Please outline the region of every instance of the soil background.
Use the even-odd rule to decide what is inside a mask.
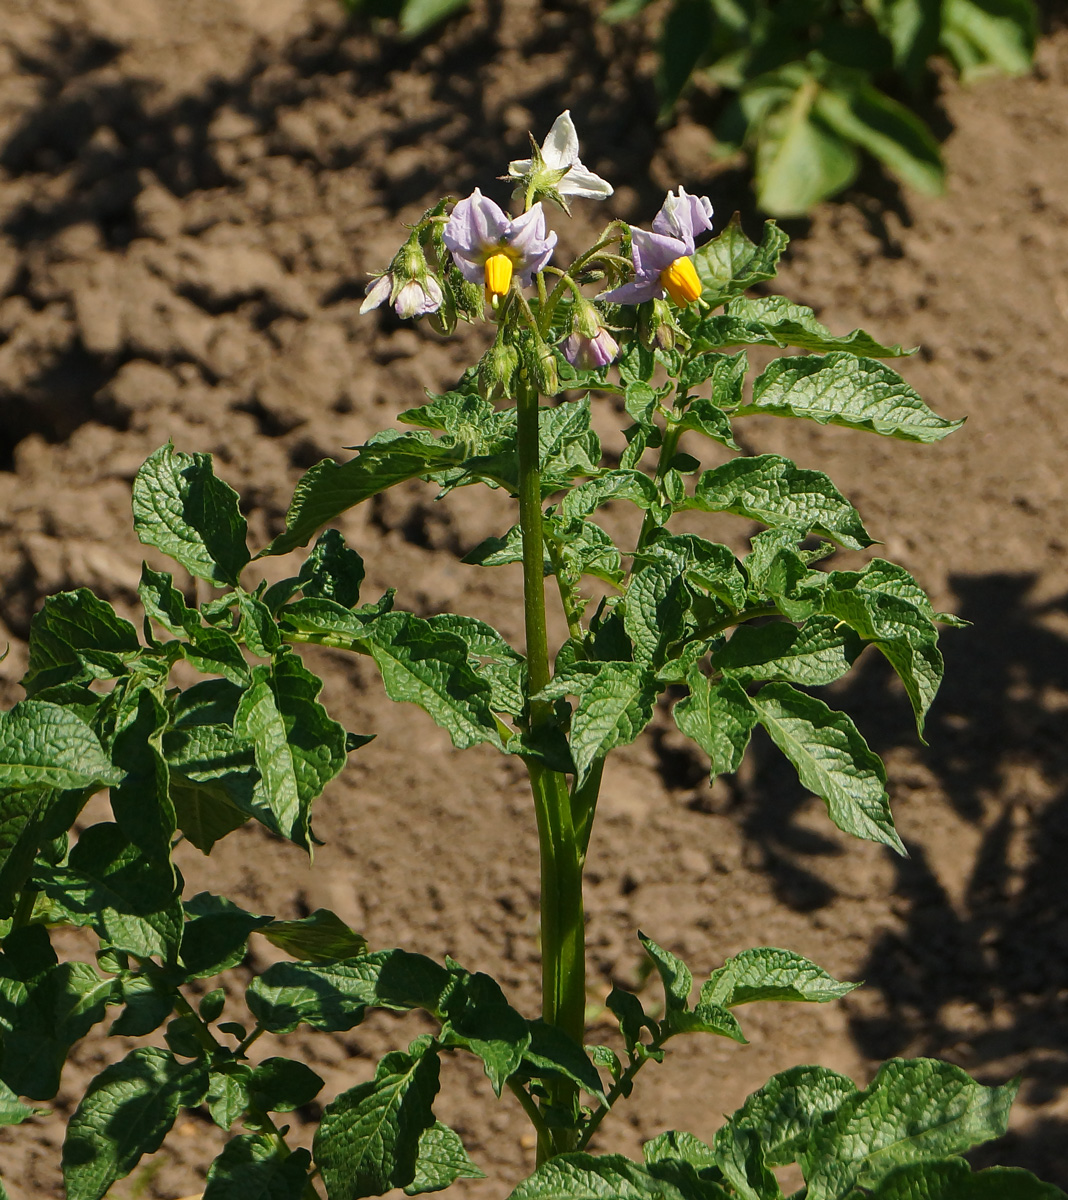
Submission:
[[[931,448],[765,418],[744,425],[745,446],[826,470],[860,509],[872,534],[948,608],[974,624],[945,634],[946,681],[920,746],[903,692],[870,652],[836,697],[888,763],[892,800],[910,859],[841,837],[760,738],[739,774],[708,787],[705,764],[681,742],[665,712],[608,773],[588,881],[592,997],[643,982],[639,927],[705,972],[747,945],[786,945],[867,986],[837,1005],[759,1007],[745,1015],[750,1047],[701,1038],[643,1075],[637,1098],[605,1125],[598,1148],[637,1153],[640,1141],[672,1126],[708,1139],[725,1114],[777,1069],[814,1061],[867,1081],[877,1061],[893,1054],[947,1056],[989,1083],[1024,1077],[1009,1137],[973,1158],[1023,1165],[1068,1188],[1068,752],[1064,732],[1068,693],[1068,33],[1049,20],[1033,77],[962,89],[947,76],[929,107],[951,166],[946,198],[903,195],[873,172],[846,197],[798,224],[778,288],[841,333],[861,323],[879,338],[921,346],[902,371],[940,413],[969,423]],[[584,161],[617,184],[613,213],[647,222],[670,185],[708,192],[722,218],[739,206],[752,236],[760,230],[739,168],[713,165],[697,99],[667,131],[656,132],[651,57],[634,30],[606,28],[581,0],[482,0],[436,37],[407,44],[349,21],[331,0],[0,0],[0,640],[13,648],[0,668],[5,703],[18,699],[29,619],[49,592],[85,585],[132,613],[142,551],[129,526],[130,482],[141,460],[164,442],[216,455],[216,470],[239,490],[257,545],[279,530],[293,483],[311,463],[361,441],[456,375],[488,339],[480,327],[447,342],[386,312],[357,316],[367,274],[386,265],[409,221],[443,192],[506,194],[495,178],[568,105],[582,134]],[[292,917],[330,906],[379,947],[398,944],[494,973],[526,1012],[536,1011],[536,837],[520,764],[482,748],[457,757],[445,734],[414,708],[388,706],[367,663],[319,653],[329,710],[349,728],[378,734],[318,804],[315,870],[296,849],[246,827],[206,858],[182,849],[189,894],[210,887],[257,911]],[[340,526],[368,562],[367,598],[392,584],[415,612],[464,611],[493,620],[519,645],[519,575],[460,566],[456,556],[512,523],[506,498],[461,491],[438,505],[431,489],[412,483],[346,515]],[[512,1098],[495,1103],[477,1067],[452,1062],[445,1072],[439,1115],[458,1129],[488,1180],[462,1185],[473,1198],[500,1196],[533,1165],[533,1146]],[[91,1076],[130,1047],[99,1033],[77,1046],[52,1116],[0,1131],[0,1171],[12,1200],[60,1196],[59,1151],[63,1123]],[[418,1020],[377,1017],[345,1035],[292,1034],[284,1047],[325,1076],[325,1100],[371,1074],[377,1056],[422,1031]],[[112,1194],[174,1198],[196,1192],[225,1135],[194,1113]],[[274,953],[262,940],[227,983],[231,1019],[241,1016],[241,987]],[[603,223],[604,211],[582,202],[560,240],[575,249]],[[294,1113],[294,1136],[307,1142],[319,1110]],[[749,531],[737,522],[707,526],[738,546]],[[609,448],[617,415],[607,400],[598,408]]]

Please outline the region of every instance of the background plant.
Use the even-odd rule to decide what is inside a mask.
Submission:
[[[727,157],[744,151],[752,166],[757,203],[762,210],[777,217],[801,216],[854,182],[867,154],[903,184],[929,195],[942,192],[946,173],[937,139],[920,112],[933,87],[932,59],[945,58],[966,85],[995,74],[1020,75],[1030,71],[1038,25],[1034,0],[742,0],[673,0],[655,26],[660,65],[656,77],[661,120],[669,119],[677,100],[692,86],[712,96],[717,154]],[[344,0],[351,11],[395,20],[403,36],[418,37],[466,6],[466,0]],[[633,21],[652,0],[617,0],[604,10],[603,19],[613,24]]]
[[[71,1120],[63,1157],[68,1196],[97,1199],[161,1143],[181,1107],[205,1106],[221,1128],[241,1127],[210,1171],[206,1196],[300,1196],[322,1184],[334,1198],[435,1190],[477,1172],[456,1136],[432,1116],[441,1064],[456,1050],[476,1054],[497,1092],[512,1091],[538,1131],[540,1168],[514,1196],[778,1197],[773,1167],[799,1161],[810,1196],[1057,1196],[1022,1171],[970,1172],[958,1153],[1003,1131],[1015,1085],[984,1088],[947,1063],[893,1060],[865,1090],[821,1067],[777,1075],[725,1123],[710,1147],[676,1131],[648,1143],[643,1164],[585,1151],[605,1117],[673,1037],[696,1031],[745,1041],[734,1008],[760,1000],[829,1001],[852,989],[790,951],[760,946],[712,970],[693,1004],[691,970],[647,936],[641,941],[664,982],[664,1010],[650,1014],[633,994],[615,989],[604,1001],[621,1023],[617,1047],[583,1047],[585,1000],[581,878],[605,756],[641,733],[661,695],[674,702],[675,723],[707,752],[714,773],[736,769],[755,724],[764,726],[841,829],[898,848],[880,765],[849,718],[805,691],[843,677],[869,641],[898,670],[921,726],[942,672],[933,609],[908,572],[877,558],[859,572],[813,568],[832,547],[872,544],[858,514],[826,476],[776,456],[738,457],[708,471],[678,444],[691,431],[734,450],[732,421],[756,413],[800,417],[926,443],[952,431],[883,360],[902,353],[860,331],[838,338],[784,297],[745,298],[744,291],[771,278],[786,238],[770,223],[754,245],[735,222],[695,254],[703,307],[594,308],[622,345],[617,369],[575,370],[556,347],[581,329],[582,283],[625,272],[629,229],[615,224],[565,272],[541,273],[534,301],[509,287],[500,296],[494,345],[454,389],[402,415],[413,432],[385,431],[344,464],[324,459],[298,484],[285,529],[260,555],[288,553],[346,509],[407,478],[428,478],[443,491],[478,483],[515,493],[521,521],[466,556],[474,564],[524,563],[526,657],[486,624],[454,613],[422,618],[394,609],[392,593],[362,605],[363,562],[333,529],[321,534],[295,577],[249,587],[250,555],[236,495],[214,475],[209,457],[162,448],[142,467],[133,490],[137,534],[217,592],[197,607],[165,572],[142,570],[142,633],[85,589],[52,597],[33,621],[25,700],[3,716],[0,896],[5,918],[0,984],[5,1119],[16,1124],[56,1092],[68,1048],[116,1006],[111,1032],[146,1037],[165,1024],[164,1045],[144,1045],[96,1077]],[[291,649],[314,641],[372,657],[392,699],[418,702],[462,748],[483,741],[522,758],[530,773],[542,854],[543,1014],[525,1019],[488,976],[401,950],[371,950],[332,913],[278,922],[208,893],[185,899],[171,852],[179,836],[205,851],[251,818],[308,851],[312,802],[365,738],[344,732],[317,702],[321,684]],[[276,1117],[314,1098],[323,1082],[296,1059],[249,1060],[248,1052],[262,1032],[351,1029],[370,1008],[428,1011],[439,1029],[384,1057],[374,1078],[328,1103],[313,1151],[290,1150]],[[478,312],[482,298],[443,253],[444,204],[427,212],[392,265],[397,291],[435,279],[441,328]],[[245,1021],[224,1020],[219,988],[191,1004],[187,988],[240,962],[254,933],[291,956],[250,983]],[[590,397],[541,406],[539,396],[591,388],[623,397],[628,451],[607,465],[590,424]],[[765,526],[746,557],[668,523],[680,512],[730,513]],[[101,944],[96,964],[57,961],[48,930],[65,924],[90,928]],[[632,503],[641,517],[635,540],[619,548],[596,519],[610,500]],[[544,579],[557,588],[570,635],[549,661]],[[745,390],[746,344],[808,350],[776,360]],[[67,837],[85,801],[106,787],[114,818]],[[179,660],[207,676],[188,689],[170,686]]]

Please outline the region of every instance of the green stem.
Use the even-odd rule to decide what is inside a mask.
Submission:
[[[581,1046],[585,1030],[585,943],[581,858],[572,821],[570,798],[564,775],[547,769],[534,758],[526,758],[538,826],[541,872],[541,927],[543,1020],[559,1028]],[[538,435],[538,393],[526,379],[521,379],[517,397],[517,428],[520,520],[523,540],[524,599],[529,698],[544,689],[550,680],[544,590],[544,545]],[[569,1129],[546,1129],[547,1136],[539,1135],[538,1162],[573,1147],[576,1135]],[[571,1111],[577,1103],[577,1086],[564,1078],[548,1082],[549,1105]],[[551,702],[529,699],[530,732],[534,739],[555,719]]]
[[[209,1056],[222,1049],[220,1043],[215,1039],[207,1025],[179,991],[175,989],[173,993],[174,1000],[173,1007],[180,1015],[192,1018],[192,1030],[199,1043],[207,1052]],[[144,966],[146,960],[138,960]]]
[[[579,787],[577,780],[571,794],[571,804],[575,829],[583,861],[587,852],[601,784],[605,759],[601,758],[593,765],[585,781]]]
[[[685,406],[686,396],[676,397],[674,414],[668,418],[659,455],[655,479],[659,487],[675,455],[682,432],[681,423],[681,414]],[[646,510],[636,546],[636,552],[641,551],[657,525],[650,512]]]
[[[551,1131],[545,1123],[535,1101],[523,1086],[514,1079],[507,1080],[507,1086],[516,1096],[535,1129],[537,1133],[539,1145],[544,1141],[546,1145],[551,1145]]]
[[[239,1058],[244,1056],[248,1049],[265,1031],[265,1027],[258,1024],[235,1048],[234,1055]]]
[[[13,914],[12,928],[16,929],[28,925],[31,920],[37,897],[39,892],[28,883],[21,892]]]

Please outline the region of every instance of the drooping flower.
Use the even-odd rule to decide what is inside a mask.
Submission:
[[[601,315],[592,303],[584,297],[576,295],[573,310],[572,331],[563,344],[562,351],[565,357],[572,365],[584,370],[595,370],[609,365],[619,353],[619,345],[602,322]]]
[[[539,202],[515,220],[508,217],[500,207],[476,188],[470,196],[457,203],[444,229],[444,242],[465,279],[485,286],[487,297],[494,306],[509,290],[513,275],[523,287],[529,286],[534,275],[548,263],[557,240],[555,232],[547,232],[544,212]]]
[[[520,199],[529,191],[532,196],[544,196],[554,200],[569,212],[565,196],[594,199],[605,199],[613,194],[614,189],[608,182],[584,166],[579,157],[578,135],[568,109],[557,117],[540,148],[532,139],[532,158],[510,161],[508,169],[509,176],[519,182],[513,194]]]
[[[636,304],[663,297],[666,292],[677,305],[684,307],[699,298],[703,290],[692,260],[697,235],[712,228],[712,206],[707,197],[690,196],[681,186],[677,196],[670,191],[652,224],[652,232],[631,226],[632,251],[635,274],[634,280],[601,295],[601,299],[622,304]]]
[[[360,309],[361,314],[371,311],[389,300],[399,317],[412,318],[435,312],[441,307],[444,297],[439,283],[430,269],[419,240],[419,233],[415,231],[397,253],[387,270],[379,275],[368,289]]]

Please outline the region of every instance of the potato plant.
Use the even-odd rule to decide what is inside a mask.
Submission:
[[[904,853],[888,804],[885,770],[851,719],[815,693],[846,675],[862,653],[882,653],[902,680],[920,731],[942,675],[937,626],[949,623],[905,569],[876,556],[859,571],[827,567],[835,548],[874,545],[858,512],[823,472],[776,455],[739,453],[733,426],[753,414],[807,420],[925,444],[945,437],[960,423],[939,418],[888,363],[904,352],[860,331],[838,336],[784,296],[745,294],[772,279],[787,238],[772,222],[753,243],[735,218],[715,231],[709,200],[672,191],[648,231],[616,221],[566,267],[557,265],[548,207],[610,198],[612,187],[582,165],[574,126],[565,112],[529,158],[510,163],[517,216],[479,192],[429,209],[368,292],[365,310],[386,304],[449,335],[460,320],[489,323],[493,344],[450,389],[409,410],[344,461],[321,460],[298,482],[283,531],[253,556],[236,494],[214,472],[209,456],[163,446],[144,463],[132,487],[136,535],[175,562],[180,576],[143,566],[139,629],[86,588],[50,596],[32,622],[24,698],[0,716],[0,1123],[31,1122],[57,1091],[70,1048],[97,1026],[142,1042],[91,1081],[69,1121],[61,1160],[68,1200],[99,1200],[161,1145],[182,1109],[200,1109],[232,1136],[207,1173],[203,1200],[356,1200],[400,1189],[413,1196],[482,1175],[461,1141],[433,1112],[440,1076],[455,1055],[475,1055],[498,1097],[521,1105],[537,1137],[537,1169],[511,1191],[511,1200],[782,1200],[776,1168],[799,1163],[805,1200],[1050,1200],[1064,1194],[1021,1169],[971,1170],[962,1154],[1005,1131],[1017,1080],[986,1087],[950,1063],[894,1058],[865,1086],[819,1065],[798,1065],[769,1079],[706,1142],[671,1129],[644,1145],[642,1161],[597,1153],[599,1132],[647,1066],[693,1035],[744,1041],[744,1006],[767,1001],[832,1003],[854,988],[788,948],[756,946],[722,962],[688,965],[644,933],[637,934],[664,987],[662,1008],[618,987],[598,999],[620,1025],[613,1046],[587,1044],[583,876],[606,756],[640,736],[660,702],[709,760],[711,776],[737,770],[755,727],[763,727],[840,830]],[[247,911],[221,893],[188,894],[171,852],[183,838],[204,854],[251,820],[310,854],[312,804],[369,736],[344,730],[318,701],[322,684],[297,651],[312,643],[372,658],[390,700],[420,705],[461,750],[484,742],[526,766],[540,848],[542,1008],[522,1014],[491,976],[400,948],[373,947],[329,910],[293,921]],[[443,497],[463,486],[499,488],[516,500],[516,521],[466,554],[471,569],[523,564],[525,646],[513,646],[489,624],[465,614],[416,615],[364,590],[364,560],[330,523],[351,507],[410,478],[431,481]],[[436,1030],[384,1055],[372,1079],[326,1097],[312,1152],[289,1146],[285,1115],[320,1096],[324,1082],[297,1057],[258,1057],[252,1048],[263,1032],[349,1031],[375,1009],[429,1013]],[[251,938],[265,938],[287,955],[248,983],[244,1020],[223,1020],[223,989],[190,994],[245,959]],[[753,529],[746,554],[677,527],[678,514],[732,514]],[[607,460],[591,424],[591,405],[609,397],[625,412],[625,451]],[[94,961],[59,961],[51,933],[70,925],[90,931],[98,946]],[[296,575],[272,584],[256,577],[256,561],[309,545]],[[618,546],[599,519],[607,504],[634,506],[634,538]],[[748,345],[787,350],[746,385]],[[85,827],[78,817],[91,796],[107,791],[111,818]],[[546,594],[563,609],[567,639],[548,644]],[[706,438],[734,456],[707,469],[695,455]],[[209,597],[192,604],[189,575]]]

